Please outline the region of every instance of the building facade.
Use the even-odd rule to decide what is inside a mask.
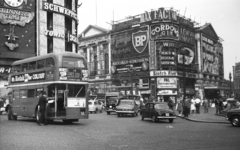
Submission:
[[[76,53],[78,45],[77,34],[77,27],[78,23],[77,14],[78,0],[22,0],[18,1],[0,0],[0,87],[2,91],[1,93],[5,93],[4,90],[6,90],[5,85],[7,85],[8,74],[11,70],[11,64],[15,61],[39,55],[55,52],[68,51]]]
[[[90,93],[91,95],[95,95],[101,93],[106,93],[108,87],[111,87],[111,79],[110,70],[111,64],[110,39],[110,35],[109,31],[103,28],[97,26],[89,25],[80,35],[78,38],[79,42],[79,44],[78,53],[84,55],[87,60],[88,64],[88,72],[85,73],[87,78],[90,83],[89,87],[90,89]]]
[[[135,16],[132,16],[119,21],[115,21],[110,32],[109,47],[109,62],[111,82],[111,87],[122,87],[121,90],[127,93],[140,94],[144,97],[150,98],[153,96],[158,99],[166,101],[170,99],[174,100],[185,95],[189,97],[196,96],[210,98],[217,98],[224,95],[227,85],[224,79],[223,52],[222,40],[218,37],[211,24],[207,24],[197,27],[197,23],[190,19],[180,15],[176,10],[167,8],[161,8]],[[80,46],[81,51],[86,51],[91,54],[91,48],[93,44],[83,44],[84,46]],[[90,54],[87,54],[89,63],[93,62]],[[91,35],[90,41],[100,35],[95,36]],[[96,77],[98,76],[91,73],[91,66],[90,68],[90,74]],[[97,56],[95,58],[101,58],[96,51]]]
[[[235,66],[233,66],[233,91],[235,98],[238,98],[236,99],[240,100],[240,62],[236,63],[235,62]]]
[[[201,96],[201,97],[205,97],[210,99],[224,97],[226,96],[227,91],[229,88],[227,81],[224,78],[224,72],[223,51],[222,40],[217,34],[211,24],[207,23],[206,24],[200,27],[195,28],[195,34],[197,53],[199,57],[198,56],[199,72],[199,77],[195,85],[195,87],[198,92]]]

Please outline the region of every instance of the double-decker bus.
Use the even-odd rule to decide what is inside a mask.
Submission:
[[[84,57],[78,54],[70,52],[61,52],[59,53],[52,53],[40,56],[38,56],[17,61],[12,64],[12,69],[9,78],[8,88],[12,88],[12,97],[9,104],[8,109],[8,120],[17,119],[17,116],[30,117],[34,118],[39,119],[39,113],[37,107],[40,92],[44,90],[47,94],[48,104],[47,109],[47,118],[49,121],[58,120],[63,120],[63,122],[68,123],[74,122],[80,119],[88,119],[88,107],[87,103],[88,95],[88,83],[83,76],[83,72],[87,71],[87,65],[86,61]]]

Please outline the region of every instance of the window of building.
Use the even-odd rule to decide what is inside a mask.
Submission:
[[[53,53],[53,37],[50,37],[50,35],[47,39],[47,53]]]
[[[30,98],[34,98],[35,96],[35,89],[28,89],[27,93],[27,97]]]
[[[48,3],[53,3],[53,0],[47,0]]]
[[[53,13],[51,12],[47,12],[47,29],[49,30],[53,30]]]
[[[45,64],[45,59],[43,60],[38,60],[37,63],[37,69],[39,69],[44,68]]]
[[[72,10],[72,0],[65,0],[65,7],[71,10]]]

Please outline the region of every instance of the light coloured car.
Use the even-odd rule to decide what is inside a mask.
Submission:
[[[138,115],[139,108],[135,100],[129,99],[121,99],[120,101],[119,99],[118,105],[116,107],[116,112],[118,116],[119,117],[124,115],[131,114],[133,116]]]
[[[89,112],[92,113],[92,112],[97,113],[99,111],[101,113],[102,113],[103,107],[101,102],[97,100],[89,100],[88,104]]]

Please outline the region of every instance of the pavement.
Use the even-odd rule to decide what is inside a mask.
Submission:
[[[210,123],[215,123],[226,124],[230,124],[230,122],[225,119],[225,115],[221,114],[217,114],[217,115],[215,114],[216,108],[214,107],[209,107],[208,109],[208,113],[204,113],[204,109],[201,105],[200,112],[200,114],[191,114],[187,117],[189,118],[184,118],[182,114],[182,116],[178,116],[180,118],[185,119],[189,121],[197,122]],[[176,112],[177,114],[178,115],[178,112]]]

